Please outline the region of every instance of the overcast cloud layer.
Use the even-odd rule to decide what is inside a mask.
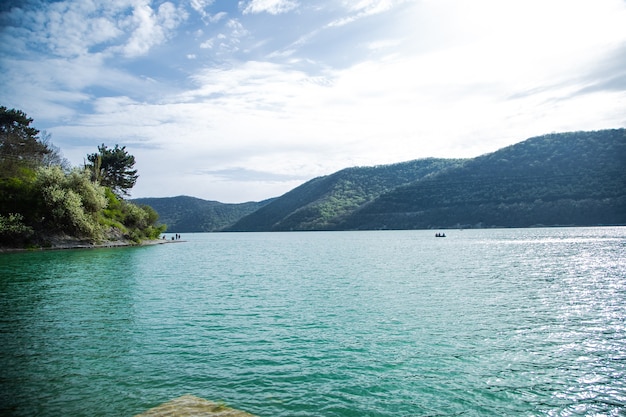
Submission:
[[[254,0],[62,0],[6,0],[0,4],[0,105],[21,109],[35,119],[35,126],[52,134],[52,140],[76,166],[101,143],[125,145],[136,158],[140,177],[132,197],[188,195],[226,202],[238,202],[276,197],[309,179],[355,165],[377,165],[428,157],[473,157],[543,133],[626,127],[626,0]]]

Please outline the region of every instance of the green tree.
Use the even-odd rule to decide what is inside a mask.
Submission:
[[[0,177],[10,177],[18,175],[20,170],[26,168],[32,169],[42,165],[46,156],[52,152],[44,143],[40,142],[38,136],[40,131],[30,126],[34,119],[28,117],[23,111],[14,109],[8,109],[4,106],[0,106]]]
[[[127,152],[125,146],[120,147],[116,144],[113,149],[109,149],[106,145],[102,144],[98,149],[97,153],[90,154],[86,157],[90,164],[86,164],[86,168],[91,172],[92,180],[97,182],[102,185],[110,188],[117,196],[128,195],[128,190],[134,186],[138,177],[137,170],[133,169],[135,162],[135,157]]]

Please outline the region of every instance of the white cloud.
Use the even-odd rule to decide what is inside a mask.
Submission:
[[[157,15],[159,24],[166,30],[170,31],[174,29],[182,22],[187,19],[188,15],[184,8],[180,7],[178,8],[174,6],[171,2],[164,2],[159,6]]]
[[[192,9],[193,9],[197,12],[203,17],[205,17],[209,16],[209,13],[205,10],[214,3],[214,0],[191,0],[190,2]]]
[[[212,23],[216,23],[222,20],[228,16],[228,13],[224,12],[219,12],[209,17],[209,22]]]
[[[164,34],[157,25],[155,17],[152,8],[145,3],[134,8],[132,15],[128,20],[127,26],[133,26],[132,32],[128,41],[121,49],[126,56],[138,56],[147,53],[152,46],[161,42],[164,38]]]
[[[6,17],[16,25],[12,27],[7,26],[3,30],[3,35],[30,45],[42,46],[57,56],[64,57],[73,57],[86,54],[95,46],[113,41],[123,34],[111,19],[113,11],[104,9],[96,1],[87,0],[80,2],[65,1],[50,3],[44,8],[28,8],[28,2],[21,8],[13,8]]]
[[[136,5],[133,9],[132,16],[126,19],[125,26],[129,28],[132,32],[126,44],[121,48],[124,55],[130,57],[134,57],[144,55],[154,46],[163,43],[174,29],[183,21],[187,18],[187,13],[181,8],[176,8],[171,2],[161,3],[156,14],[147,2]]]
[[[351,14],[344,16],[329,23],[327,27],[340,27],[354,22],[363,18],[376,15],[388,11],[401,4],[407,2],[407,0],[343,0],[343,5]]]
[[[239,4],[243,14],[270,13],[268,14],[276,15],[288,12],[298,7],[298,2],[291,0],[250,0],[249,2],[241,1]]]
[[[374,12],[383,10],[387,10],[392,7],[394,2],[391,0],[343,0],[342,2],[347,9],[351,11],[365,11]]]
[[[212,14],[208,11],[210,7],[214,4],[214,0],[191,0],[191,5],[192,9],[196,11],[201,17],[205,24],[216,23],[225,18],[229,13],[223,12],[219,12]]]
[[[198,46],[202,49],[217,49],[216,53],[223,55],[238,51],[242,39],[248,36],[249,32],[244,27],[237,19],[230,19],[225,23],[224,28],[228,31],[227,34],[219,33],[203,42]]]
[[[15,26],[3,28],[3,35],[11,45],[23,43],[44,48],[51,53],[59,57],[68,58],[91,54],[96,50],[100,52],[121,52],[125,55],[132,57],[146,54],[152,47],[165,41],[179,24],[188,17],[183,7],[176,7],[170,2],[163,2],[156,11],[152,9],[148,0],[121,0],[106,2],[94,0],[70,1],[71,0],[46,3],[44,7],[33,8],[32,4],[26,3],[20,8],[13,8],[7,17]]]
[[[230,29],[231,31],[231,37],[236,38],[241,38],[248,35],[249,33],[240,22],[236,19],[232,19],[227,22],[226,27]]]
[[[41,121],[51,119],[58,123],[58,115],[63,114],[62,120],[72,120],[68,117],[74,113],[74,108],[90,101],[92,97],[90,90],[97,89],[107,90],[112,94],[116,94],[120,91],[136,91],[147,82],[127,73],[105,65],[106,59],[103,54],[92,54],[70,58],[59,58],[49,57],[38,60],[4,58],[0,60],[0,70],[6,79],[11,79],[11,83],[4,83],[0,89],[0,102],[9,103],[30,112]],[[50,113],[41,109],[51,109]]]
[[[216,38],[212,38],[205,41],[200,44],[200,48],[205,49],[212,49],[214,45],[215,39]]]

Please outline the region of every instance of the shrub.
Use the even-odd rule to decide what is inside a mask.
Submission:
[[[67,175],[57,166],[40,168],[37,172],[37,178],[35,182],[35,188],[41,197],[41,212],[46,228],[54,230],[65,231],[80,237],[99,238],[102,231],[99,225],[98,219],[100,211],[105,207],[106,201],[104,189],[91,182],[86,174],[77,169]]]
[[[18,213],[10,213],[6,216],[0,215],[0,243],[15,243],[29,238],[33,233],[33,229],[23,223],[24,217]]]

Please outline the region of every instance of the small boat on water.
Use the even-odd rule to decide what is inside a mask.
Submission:
[[[439,232],[435,234],[435,237],[446,237],[445,233],[439,233]]]

